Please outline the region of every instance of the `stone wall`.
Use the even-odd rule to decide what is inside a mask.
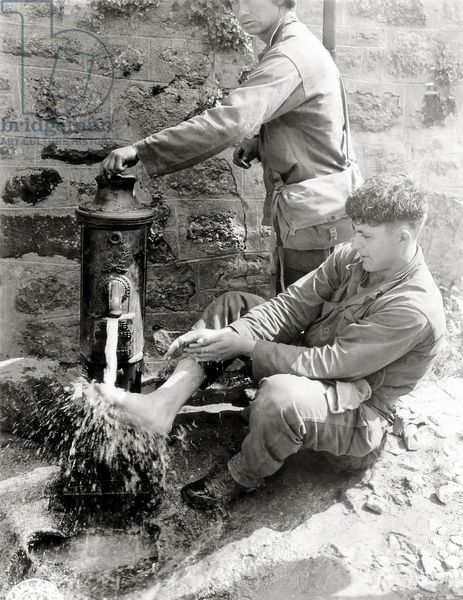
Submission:
[[[46,2],[21,4],[4,2],[0,18],[3,34],[0,56],[0,186],[2,297],[1,307],[2,358],[30,354],[71,363],[78,360],[79,265],[79,230],[73,213],[79,202],[94,194],[98,163],[112,147],[123,145],[181,121],[216,103],[237,81],[254,58],[241,35],[217,7],[216,0],[95,0],[86,3],[75,0],[55,0],[53,5]],[[365,176],[386,171],[409,171],[429,190],[432,210],[423,241],[433,271],[441,284],[449,287],[462,275],[463,179],[462,105],[463,79],[463,6],[459,0],[347,0],[338,3],[338,63],[346,81],[356,151]],[[268,230],[260,226],[263,190],[259,166],[246,171],[233,167],[229,150],[199,166],[151,181],[139,165],[134,171],[139,179],[139,194],[156,208],[156,218],[150,240],[146,332],[149,353],[156,358],[157,350],[151,342],[151,331],[162,328],[174,331],[184,330],[210,300],[229,288],[269,294]],[[321,37],[322,0],[299,0],[299,17]]]

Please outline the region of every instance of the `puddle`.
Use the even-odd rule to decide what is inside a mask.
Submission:
[[[54,565],[62,564],[67,566],[76,572],[84,574],[90,572],[111,570],[136,563],[142,559],[148,559],[155,564],[158,554],[155,540],[144,535],[139,531],[135,530],[131,531],[98,528],[84,531],[73,537],[58,544],[42,546],[33,550],[34,555],[44,564]]]
[[[78,599],[117,598],[128,592],[143,589],[155,583],[155,567],[158,557],[158,551],[155,538],[146,535],[144,531],[134,528],[129,530],[105,528],[88,529],[67,540],[38,546],[31,551],[33,558],[40,564],[40,568],[51,575],[62,591],[66,590],[66,598]]]

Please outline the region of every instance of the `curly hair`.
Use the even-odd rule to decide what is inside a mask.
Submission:
[[[406,222],[416,230],[420,230],[425,220],[427,211],[427,205],[424,193],[417,189],[412,179],[407,174],[390,174],[386,175],[375,176],[367,180],[356,190],[350,195],[346,203],[346,212],[355,224],[366,224],[372,226],[387,224],[393,224],[397,222]]]

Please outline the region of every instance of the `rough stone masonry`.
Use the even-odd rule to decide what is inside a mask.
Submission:
[[[2,312],[1,317],[2,341],[0,359],[27,355],[69,363],[78,362],[79,230],[73,213],[79,202],[94,194],[98,163],[110,148],[128,143],[189,117],[214,104],[233,87],[255,59],[256,48],[247,48],[234,27],[225,27],[224,22],[204,19],[206,0],[127,0],[123,6],[115,0],[55,2],[51,15],[46,5],[22,4],[26,41],[22,44],[20,16],[2,11],[0,18],[5,33],[0,52],[0,183]],[[443,287],[457,289],[462,275],[463,201],[463,8],[459,0],[339,0],[338,7],[338,63],[347,85],[356,152],[365,177],[385,171],[409,171],[429,192],[431,212],[422,243],[434,276]],[[209,301],[227,289],[242,289],[265,295],[269,293],[268,231],[260,226],[264,192],[259,165],[246,172],[233,167],[230,150],[200,166],[151,181],[139,166],[135,171],[140,183],[139,194],[156,208],[156,218],[150,239],[146,331],[149,359],[154,365],[159,354],[150,342],[152,331],[161,328],[173,331],[185,329]],[[323,0],[300,0],[299,17],[320,37]],[[20,78],[20,55],[24,55],[25,77]],[[83,56],[93,56],[91,73]],[[50,21],[58,35],[50,37]],[[54,79],[49,79],[56,60]],[[77,27],[81,32],[65,31]]]

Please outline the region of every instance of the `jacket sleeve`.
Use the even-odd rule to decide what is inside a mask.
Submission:
[[[347,245],[332,253],[319,268],[311,272],[290,286],[282,293],[268,301],[253,308],[243,317],[230,325],[236,332],[256,340],[266,340],[274,342],[289,342],[304,330],[319,316],[323,303],[331,299],[334,291],[339,287],[342,273],[350,253]]]
[[[273,52],[271,56],[264,57],[248,79],[238,88],[227,96],[220,106],[215,107],[173,127],[165,129],[134,144],[137,154],[151,176],[157,176],[177,171],[194,165],[217,154],[232,144],[248,136],[263,123],[271,119],[273,115],[301,83],[301,78],[296,68],[288,58]],[[285,110],[292,110],[291,102],[286,102]]]
[[[314,379],[340,379],[351,378],[356,379],[368,376],[400,358],[424,340],[430,333],[430,327],[426,317],[414,307],[406,304],[395,304],[390,303],[377,312],[358,322],[347,325],[333,344],[320,347],[299,347],[265,341],[257,341],[252,357],[254,376],[258,379],[281,373],[303,376]]]

